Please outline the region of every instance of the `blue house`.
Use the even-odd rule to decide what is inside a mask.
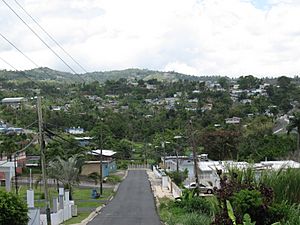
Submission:
[[[102,150],[102,160],[103,158],[102,165],[102,176],[105,177],[109,176],[109,175],[117,170],[116,162],[114,156],[117,153],[111,150]],[[81,175],[85,175],[87,176],[90,174],[95,172],[99,174],[100,170],[100,157],[101,151],[98,149],[90,152],[91,155],[93,159],[92,161],[85,161],[85,162],[82,168]]]

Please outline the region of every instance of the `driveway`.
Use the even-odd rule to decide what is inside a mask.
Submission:
[[[144,170],[129,170],[126,178],[120,185],[117,193],[113,200],[105,207],[101,210],[100,214],[93,219],[88,225],[161,225],[160,219],[156,212],[154,199],[147,176],[146,171]]]

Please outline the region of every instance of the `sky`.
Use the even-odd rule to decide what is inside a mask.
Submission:
[[[165,71],[174,71],[197,76],[208,75],[217,75],[233,77],[250,74],[259,77],[295,76],[300,74],[300,0],[294,0],[123,0],[5,0],[77,73],[85,72],[77,65],[49,39],[19,7],[15,2],[18,1],[40,24],[49,33],[89,72],[96,71],[120,70],[128,68],[135,68]],[[45,47],[42,43],[10,10],[1,0],[0,5],[0,33],[12,42],[38,65],[62,71],[71,71],[54,54]],[[19,70],[30,69],[36,67],[9,44],[0,35],[0,69],[13,69],[1,60],[2,58]]]

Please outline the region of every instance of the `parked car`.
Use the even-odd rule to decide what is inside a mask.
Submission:
[[[199,189],[201,193],[210,194],[214,193],[213,192],[213,187],[211,186],[205,185],[200,183],[198,188],[196,182],[193,182],[189,184],[184,186],[185,188],[189,189],[193,189],[197,188]]]

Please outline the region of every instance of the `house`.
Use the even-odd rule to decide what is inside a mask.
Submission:
[[[6,190],[7,192],[11,191],[11,180],[15,175],[15,168],[14,170],[15,165],[14,162],[0,161],[0,187],[3,181],[5,184]]]
[[[6,98],[2,99],[1,103],[4,105],[7,105],[11,107],[16,108],[21,107],[19,106],[27,100],[23,97],[15,97],[13,98]]]
[[[94,138],[90,137],[75,137],[74,139],[79,142],[79,145],[84,147],[90,144],[90,141]]]
[[[98,150],[93,150],[89,153],[92,160],[86,161],[82,167],[81,175],[83,175],[87,176],[92,173],[94,173],[94,172],[99,174],[100,168],[100,158],[101,150],[97,149]],[[104,177],[109,176],[110,173],[115,172],[117,168],[115,159],[114,158],[115,152],[111,150],[102,150],[102,176]]]
[[[208,111],[212,110],[213,105],[209,103],[210,104],[205,104],[202,108],[201,106],[201,111],[204,112],[208,110]]]
[[[79,127],[76,128],[74,127],[70,128],[69,128],[65,130],[67,133],[74,134],[83,134],[84,133],[84,129]]]
[[[226,124],[239,124],[241,119],[240,117],[233,117],[231,118],[226,118],[225,121]]]
[[[285,161],[263,161],[259,163],[250,164],[246,162],[226,161],[217,161],[209,160],[207,154],[198,155],[198,173],[200,182],[208,184],[212,186],[219,187],[220,178],[219,177],[218,172],[222,172],[224,174],[228,173],[230,168],[235,168],[241,170],[249,168],[253,168],[258,177],[262,171],[267,170],[276,170],[292,168],[295,169],[300,169],[300,163],[291,160]],[[195,180],[194,169],[194,162],[192,157],[182,156],[178,156],[178,165],[180,171],[188,170],[188,177],[184,183],[190,183]],[[165,164],[167,171],[176,171],[177,167],[177,160],[176,156],[165,157]]]
[[[1,100],[2,104],[9,104],[7,105],[14,104],[20,104],[26,100],[24,97],[16,97],[12,98],[5,98]]]

